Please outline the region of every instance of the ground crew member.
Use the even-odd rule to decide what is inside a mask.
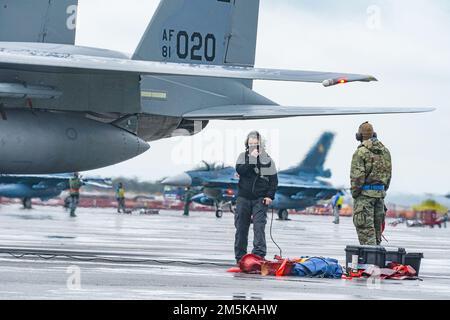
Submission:
[[[190,187],[188,187],[187,189],[186,187],[184,198],[184,211],[183,215],[185,216],[189,216],[190,206],[190,205],[192,202],[192,198],[194,194]]]
[[[448,211],[444,214],[443,219],[444,227],[447,228],[447,222],[449,221],[448,212]]]
[[[332,205],[333,209],[334,219],[333,223],[335,224],[339,224],[340,222],[340,211],[342,208],[343,203],[344,199],[343,194],[341,191],[338,191],[336,195],[333,198]]]
[[[378,139],[373,127],[369,122],[365,122],[359,128],[356,138],[361,143],[353,156],[351,167],[351,190],[354,201],[353,214],[353,220],[358,236],[361,245],[380,245],[382,240],[382,228],[385,218],[385,208],[384,199],[389,188],[391,180],[392,170],[391,156],[389,151]]]
[[[239,155],[236,166],[236,170],[239,175],[238,191],[238,195],[236,207],[235,222],[236,231],[235,236],[235,256],[237,263],[247,254],[248,236],[250,225],[253,217],[254,240],[252,253],[264,258],[267,252],[265,233],[265,228],[267,221],[267,212],[269,207],[274,199],[278,183],[278,179],[276,167],[274,162],[268,154],[265,149],[264,141],[258,132],[254,131],[249,134],[245,142],[246,151]]]
[[[116,192],[116,198],[118,203],[118,207],[117,212],[120,213],[126,213],[125,202],[125,190],[122,183],[120,182],[117,187]]]
[[[78,205],[79,200],[80,190],[82,183],[80,179],[80,175],[77,171],[69,181],[70,191],[70,216],[72,217],[76,217],[75,212]]]

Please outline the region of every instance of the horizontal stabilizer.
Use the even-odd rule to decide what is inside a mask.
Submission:
[[[286,107],[274,105],[231,105],[227,106],[222,106],[206,108],[186,113],[182,116],[186,119],[193,120],[250,120],[284,118],[304,116],[322,116],[345,115],[387,114],[416,113],[433,112],[434,108],[385,108],[369,107],[365,108],[327,107]]]
[[[342,83],[360,81],[365,82],[376,81],[375,77],[368,75],[324,72],[302,71],[229,66],[188,64],[133,60],[126,59],[53,52],[46,50],[14,46],[10,43],[0,43],[0,68],[9,68],[30,71],[84,73],[128,73],[140,75],[162,75],[193,76],[258,80],[288,81],[322,83],[325,87]]]

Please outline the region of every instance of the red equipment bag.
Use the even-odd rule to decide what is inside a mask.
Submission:
[[[245,273],[257,274],[261,273],[261,266],[264,260],[263,258],[254,254],[246,254],[240,261],[239,266],[241,271]]]

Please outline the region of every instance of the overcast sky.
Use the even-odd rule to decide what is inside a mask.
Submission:
[[[418,115],[399,115],[301,118],[278,120],[239,122],[212,121],[204,132],[194,137],[176,138],[151,143],[151,149],[143,155],[127,162],[92,172],[100,175],[137,177],[143,180],[155,180],[193,167],[199,159],[232,163],[247,132],[258,128],[269,136],[269,148],[281,169],[298,163],[321,132],[328,129],[337,135],[326,165],[333,173],[332,182],[339,186],[348,186],[351,157],[357,145],[354,135],[358,125],[367,120],[372,121],[381,140],[390,148],[393,157],[394,173],[391,189],[398,192],[411,192],[446,193],[450,191],[449,146],[450,126],[450,4],[444,0],[371,0],[336,1],[332,0],[261,0],[256,66],[262,67],[362,73],[375,75],[380,81],[376,83],[365,83],[325,88],[320,85],[282,82],[255,82],[255,90],[282,105],[303,106],[343,106],[352,107],[369,106],[406,107],[431,106],[439,109],[435,113]],[[157,6],[159,0],[80,0],[78,23],[77,44],[111,49],[129,53],[133,52]],[[198,147],[195,155],[180,159],[177,155],[180,145]],[[215,152],[210,149],[210,140],[216,140]]]

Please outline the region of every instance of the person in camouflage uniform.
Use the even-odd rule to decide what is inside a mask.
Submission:
[[[126,213],[125,200],[125,190],[123,185],[120,181],[116,189],[116,197],[118,204],[117,212],[120,213]]]
[[[384,199],[391,183],[392,167],[391,156],[389,151],[378,139],[371,124],[367,122],[361,125],[356,136],[361,143],[353,156],[351,167],[351,190],[354,201],[353,214],[353,220],[358,236],[361,245],[380,245],[382,240],[382,228],[385,218],[385,208]]]
[[[80,176],[78,172],[77,171],[69,181],[70,191],[70,217],[76,217],[75,211],[76,211],[79,202],[80,190],[83,184],[80,178]]]
[[[189,216],[190,210],[190,206],[192,202],[192,197],[196,194],[190,189],[192,188],[188,187],[185,192],[184,199],[184,210],[183,215],[185,216]]]

